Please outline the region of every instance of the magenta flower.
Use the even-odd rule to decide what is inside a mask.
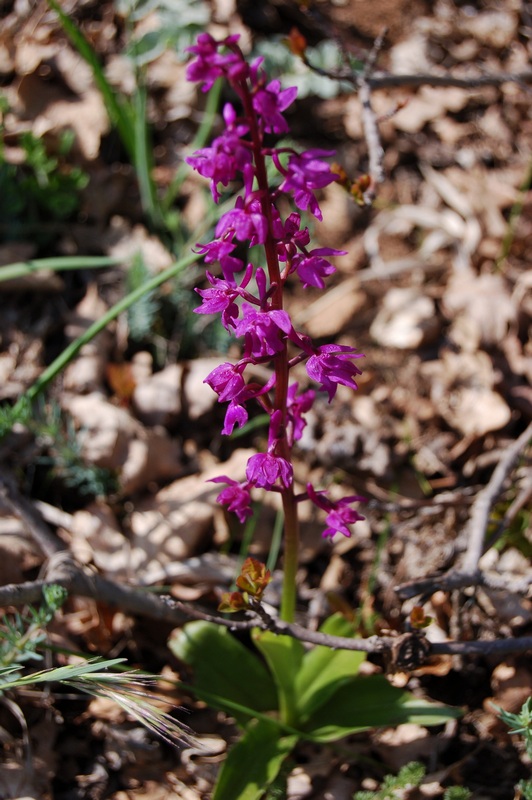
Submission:
[[[280,456],[276,456],[270,453],[260,453],[250,457],[247,464],[246,472],[246,476],[250,484],[258,488],[263,488],[270,491],[278,480],[285,489],[291,486],[293,478],[293,472],[292,465],[286,460]]]
[[[202,299],[201,305],[194,309],[194,313],[203,314],[208,314],[221,313],[222,323],[227,330],[235,326],[235,321],[238,317],[239,313],[239,309],[234,300],[240,294],[234,285],[225,280],[214,277],[211,273],[207,271],[206,275],[213,288],[203,290],[199,289],[195,289]]]
[[[187,81],[203,83],[202,90],[207,91],[211,88],[217,78],[225,76],[232,80],[244,80],[249,74],[249,68],[241,53],[230,49],[224,53],[218,53],[219,48],[224,46],[229,47],[238,41],[239,35],[229,36],[219,43],[209,33],[203,33],[198,36],[196,45],[189,47],[188,51],[196,55],[195,59],[189,63],[186,72]]]
[[[240,429],[248,422],[248,413],[245,407],[239,402],[237,397],[230,401],[225,414],[224,425],[221,431],[223,435],[232,435],[234,428],[236,424]],[[241,402],[248,398],[241,397]]]
[[[322,160],[323,156],[329,156],[334,154],[330,151],[325,151],[318,149],[311,149],[300,154],[294,153],[290,155],[287,167],[283,169],[277,159],[276,162],[285,178],[279,190],[293,193],[295,205],[302,210],[308,210],[317,218],[321,220],[322,216],[319,206],[312,190],[321,189],[338,179],[337,174],[331,171],[331,166]]]
[[[217,367],[205,378],[203,382],[208,384],[218,395],[218,402],[223,402],[232,400],[245,388],[245,382],[242,374],[245,364],[233,364],[226,362]]]
[[[366,498],[356,495],[345,497],[337,501],[333,501],[326,497],[326,492],[316,492],[310,482],[307,486],[307,491],[309,499],[318,507],[327,512],[326,522],[328,526],[321,535],[325,538],[329,537],[331,538],[337,533],[341,533],[349,539],[351,535],[351,531],[348,526],[354,524],[358,521],[365,519],[356,509],[350,507],[352,503],[365,501]]]
[[[229,238],[218,239],[208,243],[196,245],[196,252],[202,254],[206,263],[210,263],[219,262],[223,272],[225,279],[231,279],[234,273],[238,272],[244,269],[244,264],[242,260],[230,255],[231,252],[236,249],[237,245],[232,240],[232,236]]]
[[[241,523],[245,522],[247,517],[252,516],[251,501],[251,497],[247,483],[240,483],[226,476],[220,476],[209,480],[210,482],[219,483],[227,483],[228,485],[216,498],[217,502],[223,505],[227,505],[229,511],[234,512]]]
[[[351,347],[344,345],[327,344],[317,348],[318,352],[309,358],[306,365],[306,369],[308,376],[319,384],[323,390],[327,391],[330,403],[336,393],[338,385],[341,384],[356,390],[358,387],[353,377],[355,375],[360,375],[361,371],[356,365],[352,363],[352,359],[363,357],[363,354],[356,353]]]
[[[299,387],[297,382],[290,385],[287,395],[288,431],[288,435],[289,445],[292,446],[294,442],[300,440],[306,423],[303,415],[311,409],[315,399],[315,392],[311,389],[304,392],[298,395],[297,392]]]
[[[236,114],[231,104],[226,104],[223,113],[226,129],[224,133],[212,141],[211,146],[196,151],[192,156],[185,158],[186,162],[201,175],[211,180],[211,190],[214,201],[218,202],[220,198],[218,183],[226,186],[237,177],[237,173],[242,173],[246,165],[252,163],[252,155],[249,148],[249,144],[243,141],[243,137],[248,133],[250,127],[242,124],[235,126]]]
[[[284,133],[288,131],[289,127],[281,112],[293,103],[297,95],[297,87],[291,87],[281,91],[281,85],[279,80],[273,80],[264,88],[260,88],[254,93],[252,102],[255,110],[260,116],[263,122],[265,131],[271,133]]]
[[[246,342],[246,355],[251,358],[259,359],[270,358],[283,350],[284,346],[282,334],[289,334],[292,328],[291,320],[287,312],[280,310],[262,311],[244,303],[242,310],[242,318],[235,324],[235,335],[240,336],[245,336]]]
[[[313,286],[319,288],[324,288],[325,284],[323,278],[327,277],[335,272],[336,268],[327,260],[323,256],[345,255],[347,251],[343,251],[325,247],[323,248],[317,248],[305,254],[298,254],[294,256],[292,263],[304,287]]]
[[[266,217],[262,213],[260,203],[255,197],[245,201],[242,197],[238,197],[234,208],[221,217],[216,228],[216,236],[221,237],[231,232],[240,241],[249,241],[251,246],[265,243],[268,233],[268,225]]]

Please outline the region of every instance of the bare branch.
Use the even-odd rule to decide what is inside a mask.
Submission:
[[[507,654],[525,652],[532,649],[532,637],[510,638],[499,640],[473,641],[451,641],[443,643],[431,643],[420,633],[407,633],[398,637],[384,636],[373,636],[365,639],[340,637],[309,630],[298,624],[286,622],[269,617],[265,620],[256,614],[250,619],[243,620],[227,619],[172,599],[148,593],[142,590],[124,586],[86,571],[64,553],[51,560],[46,580],[0,586],[0,605],[4,607],[35,603],[42,599],[42,587],[56,583],[62,585],[72,594],[91,598],[127,613],[164,621],[179,626],[191,619],[199,619],[217,624],[235,631],[248,631],[254,628],[268,629],[280,635],[288,635],[310,644],[380,655],[388,658],[406,637],[416,637],[424,646],[418,667],[431,655],[452,654],[502,657]]]
[[[249,630],[255,627],[267,629],[281,635],[288,635],[310,644],[382,655],[393,663],[400,644],[414,641],[419,644],[417,665],[421,665],[429,655],[442,653],[500,656],[532,649],[532,637],[512,638],[490,641],[431,643],[419,632],[405,633],[397,637],[373,636],[365,639],[332,636],[307,629],[303,626],[278,620],[269,615],[253,613],[252,619],[240,620],[228,619],[165,597],[161,597],[146,590],[124,585],[103,577],[77,564],[67,549],[59,550],[60,544],[32,504],[17,495],[17,491],[3,483],[4,497],[8,495],[34,535],[47,549],[54,551],[49,559],[43,580],[0,586],[0,607],[17,606],[40,602],[43,590],[46,585],[60,584],[71,594],[90,598],[126,613],[164,621],[179,627],[190,619],[202,619],[235,630]],[[488,500],[488,506],[502,486],[504,480],[532,433],[532,424],[508,450],[484,491]],[[471,517],[477,525],[487,521],[485,500],[476,499]],[[447,577],[458,585],[464,574]],[[434,579],[424,579],[428,586],[434,587]],[[474,507],[478,505],[482,510],[482,516]]]
[[[383,72],[375,73],[367,80],[371,88],[376,89],[398,87],[410,87],[415,88],[423,86],[444,87],[452,87],[469,89],[493,86],[498,87],[508,83],[516,83],[525,86],[532,83],[532,69],[519,73],[509,73],[489,74],[466,77],[456,77],[451,75],[411,74],[391,74]],[[342,80],[349,80],[356,85],[356,77],[342,76]]]
[[[478,495],[473,505],[468,530],[468,545],[462,568],[462,572],[473,574],[478,568],[478,563],[483,551],[486,532],[489,522],[489,516],[491,509],[500,493],[507,477],[521,453],[532,439],[532,424],[531,422],[522,434],[507,449],[494,471],[487,485]]]
[[[1,470],[0,475],[0,499],[22,522],[44,556],[49,557],[62,550],[64,546],[45,523],[33,504],[22,496],[12,476]]]
[[[526,592],[531,583],[531,577],[523,579],[518,589],[515,579],[510,586],[502,580],[498,580],[494,577],[481,573],[478,567],[479,561],[484,549],[486,533],[491,509],[502,489],[506,479],[520,455],[532,439],[532,423],[530,423],[523,433],[508,447],[493,473],[486,487],[479,492],[472,506],[470,518],[467,526],[468,544],[461,568],[450,570],[442,575],[429,577],[407,582],[396,587],[395,591],[403,600],[422,594],[432,594],[438,590],[449,591],[470,586],[485,585],[500,589],[505,588],[512,592],[521,591]]]

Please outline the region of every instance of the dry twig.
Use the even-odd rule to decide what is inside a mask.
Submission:
[[[525,430],[507,449],[493,473],[487,485],[477,496],[473,504],[467,528],[468,543],[462,566],[458,569],[454,568],[439,576],[426,577],[399,585],[394,589],[403,600],[423,594],[432,594],[438,590],[449,591],[475,585],[487,585],[493,588],[508,588],[515,592],[520,590],[526,592],[531,582],[530,577],[526,578],[519,587],[512,580],[512,586],[508,587],[503,581],[484,574],[479,570],[478,564],[484,549],[486,533],[488,527],[490,511],[501,491],[506,479],[520,455],[532,439],[532,422]]]

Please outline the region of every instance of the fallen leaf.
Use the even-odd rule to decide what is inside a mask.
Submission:
[[[370,328],[371,335],[380,345],[402,349],[413,349],[435,340],[439,333],[441,328],[433,300],[416,288],[392,288],[385,295],[381,309],[375,318]]]
[[[511,415],[510,409],[504,400],[493,388],[496,378],[490,358],[485,352],[478,351],[474,353],[457,353],[445,352],[439,360],[427,362],[420,366],[421,373],[429,379],[431,386],[431,398],[442,417],[453,427],[467,437],[479,437],[490,431],[497,430],[503,427],[510,421]]]

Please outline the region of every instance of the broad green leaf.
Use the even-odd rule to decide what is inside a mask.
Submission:
[[[296,676],[296,694],[300,720],[303,722],[307,720],[314,710],[328,701],[329,697],[339,688],[339,683],[352,678],[357,675],[360,665],[365,659],[365,654],[359,651],[337,650],[323,646],[317,646],[305,654],[301,668]],[[332,635],[346,637],[352,637],[354,633],[352,624],[340,614],[335,614],[325,621],[319,631]]]
[[[249,725],[243,737],[230,751],[222,767],[212,800],[260,800],[278,774],[285,760],[297,742],[297,735],[279,737],[279,727],[264,720]]]
[[[185,625],[183,629],[170,639],[169,646],[174,655],[193,668],[194,674],[194,685],[200,689],[260,712],[277,709],[278,705],[277,692],[273,681],[267,670],[259,658],[229,633],[227,629],[213,623],[199,621],[195,621]],[[232,713],[240,723],[248,721],[249,717]]]
[[[461,715],[461,711],[417,698],[410,693],[394,687],[381,674],[372,676],[358,676],[343,684],[332,695],[326,705],[320,706],[311,716],[304,727],[313,739],[323,742],[332,741],[356,732],[372,728],[394,726],[409,722],[427,726],[442,724]]]
[[[254,630],[252,639],[265,658],[271,671],[278,690],[280,715],[281,720],[290,725],[298,725],[296,682],[297,677],[301,667],[305,651],[302,643],[293,637],[275,634],[269,631]]]

